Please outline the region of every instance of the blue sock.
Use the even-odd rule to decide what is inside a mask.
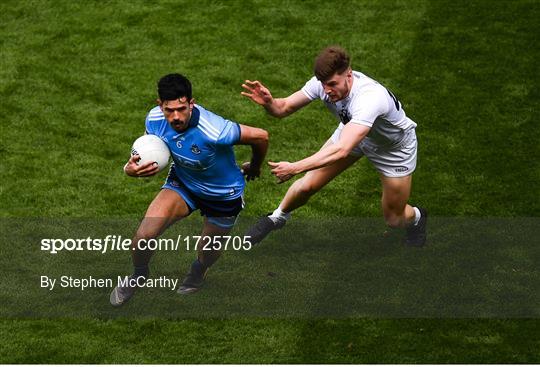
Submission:
[[[197,258],[192,264],[192,267],[196,270],[202,274],[209,268],[205,265]]]
[[[133,276],[137,278],[139,277],[148,278],[149,274],[149,266],[147,265],[143,265],[145,266],[135,266],[134,269]]]

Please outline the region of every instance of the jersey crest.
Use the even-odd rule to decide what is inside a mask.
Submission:
[[[192,153],[197,155],[201,153],[201,151],[197,145],[196,144],[192,144],[191,149],[191,151]]]

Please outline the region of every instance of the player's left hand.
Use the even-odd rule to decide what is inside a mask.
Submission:
[[[278,179],[278,183],[282,183],[292,178],[297,174],[295,165],[292,163],[284,161],[280,162],[273,162],[269,161],[268,164],[271,168],[272,166],[271,173],[274,174]]]
[[[241,166],[241,171],[244,176],[246,176],[246,180],[249,181],[254,180],[260,176],[260,167],[256,168],[255,167],[251,167],[251,163],[249,162],[244,162]]]

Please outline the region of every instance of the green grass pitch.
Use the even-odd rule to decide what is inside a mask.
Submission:
[[[133,140],[143,133],[145,113],[154,105],[156,79],[169,72],[182,72],[192,80],[196,102],[232,120],[267,129],[272,134],[268,160],[296,160],[316,151],[336,127],[332,117],[319,102],[284,120],[274,120],[239,94],[244,79],[263,81],[277,97],[297,90],[311,77],[313,57],[328,44],[340,44],[351,53],[354,68],[386,84],[400,98],[408,115],[417,122],[420,150],[411,199],[428,207],[432,216],[463,218],[536,218],[540,215],[538,93],[540,3],[535,0],[495,1],[397,0],[337,2],[317,1],[146,2],[46,1],[1,1],[0,6],[0,158],[0,221],[34,218],[93,218],[97,220],[141,217],[160,186],[164,173],[155,179],[134,180],[121,173]],[[184,318],[164,317],[120,318],[80,317],[5,317],[0,320],[0,363],[540,363],[540,321],[536,318],[392,318],[368,317],[336,318],[278,317]],[[334,181],[294,215],[301,220],[365,217],[380,217],[380,186],[375,170],[362,161]],[[267,169],[260,180],[247,185],[245,219],[273,210],[289,185],[276,185]],[[0,268],[2,308],[9,307],[14,264],[26,258],[35,242],[15,247],[2,232]],[[302,259],[303,251],[281,248],[274,258]],[[219,264],[238,282],[233,253]],[[24,270],[39,274],[40,264],[23,261]],[[238,160],[247,160],[250,151],[241,147],[237,149]],[[208,287],[205,300],[224,293]],[[322,261],[331,251],[309,252]],[[535,261],[532,253],[519,253],[527,262]],[[160,255],[155,265],[172,260]],[[3,224],[2,231],[17,232]],[[184,271],[187,259],[177,266]],[[372,262],[380,261],[375,250]]]

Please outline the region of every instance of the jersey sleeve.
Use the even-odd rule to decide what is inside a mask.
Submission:
[[[316,99],[323,99],[322,95],[324,95],[324,91],[321,83],[316,77],[312,77],[309,81],[307,81],[303,88],[300,90],[312,101]]]
[[[155,124],[151,124],[149,121],[149,116],[148,114],[145,120],[145,134],[153,134],[153,125]]]
[[[384,95],[381,95],[380,90],[369,90],[359,95],[352,101],[350,110],[351,114],[351,118],[350,122],[366,126],[370,128],[378,117],[386,113],[388,106],[387,100]]]
[[[216,142],[217,145],[233,145],[240,140],[240,127],[238,123],[228,120],[224,120],[224,125],[222,130]]]
[[[159,129],[164,118],[163,114],[158,105],[151,110],[149,112],[146,117],[145,122],[145,133],[148,134],[153,134],[158,135],[157,132]]]

